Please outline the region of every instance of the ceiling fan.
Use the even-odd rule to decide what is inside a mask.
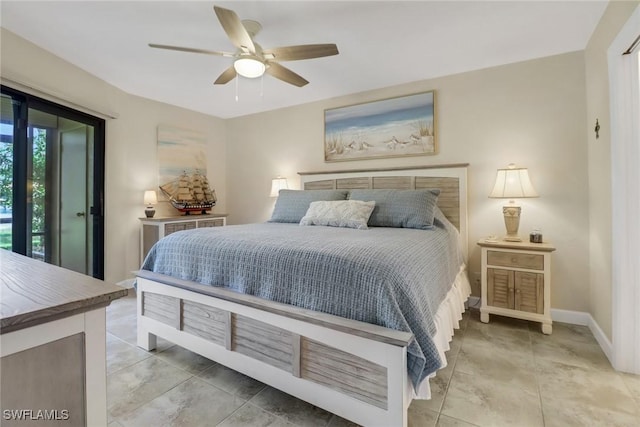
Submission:
[[[266,73],[287,83],[300,87],[310,83],[305,79],[278,62],[308,59],[335,55],[339,53],[336,44],[318,44],[287,46],[268,49],[264,49],[257,43],[253,39],[263,27],[258,22],[250,20],[240,20],[234,11],[220,7],[214,5],[214,10],[224,30],[232,43],[238,48],[235,53],[149,43],[149,47],[187,52],[221,56],[234,58],[233,64],[228,68],[216,79],[215,84],[226,84],[238,75],[250,78],[259,77]]]

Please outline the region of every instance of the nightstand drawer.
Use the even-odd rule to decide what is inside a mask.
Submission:
[[[487,251],[487,264],[493,266],[512,267],[537,270],[544,270],[544,255],[530,254],[510,252],[492,251]]]

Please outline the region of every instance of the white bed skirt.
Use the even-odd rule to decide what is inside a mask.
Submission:
[[[465,310],[465,303],[471,294],[471,287],[467,276],[466,265],[462,265],[451,289],[437,311],[435,318],[436,333],[433,339],[443,364],[442,368],[447,367],[447,360],[445,354],[450,348],[449,344],[454,334],[454,330],[459,328],[459,323]],[[436,376],[437,372],[425,378],[414,392],[413,398],[418,399],[431,399],[431,393],[429,379]]]

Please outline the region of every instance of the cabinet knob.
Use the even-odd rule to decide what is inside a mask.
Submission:
[[[518,260],[516,257],[512,257],[514,258],[511,258],[511,262],[515,264],[519,261]]]

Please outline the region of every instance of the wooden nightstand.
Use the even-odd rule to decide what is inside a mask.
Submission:
[[[549,243],[509,242],[504,241],[488,242],[483,239],[477,243],[481,248],[481,322],[488,323],[490,314],[495,314],[533,321],[542,322],[542,333],[547,334],[552,334],[552,321],[550,313],[551,261],[551,254],[556,248]]]
[[[227,214],[221,214],[213,213],[211,214],[185,215],[181,216],[145,218],[138,218],[141,222],[140,259],[141,264],[152,246],[160,239],[174,232],[205,227],[210,227],[225,226]]]

